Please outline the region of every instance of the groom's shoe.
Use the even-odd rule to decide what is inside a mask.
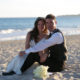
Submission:
[[[17,74],[13,71],[10,72],[3,72],[2,75],[5,76]]]

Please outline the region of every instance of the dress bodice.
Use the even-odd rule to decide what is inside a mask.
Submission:
[[[31,40],[30,43],[30,47],[32,47],[37,43],[33,40]],[[44,41],[46,39],[44,38],[40,40],[39,43]]]
[[[34,40],[31,40],[30,43],[30,47],[32,47],[36,44]]]

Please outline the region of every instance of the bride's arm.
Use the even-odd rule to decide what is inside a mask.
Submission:
[[[26,38],[25,45],[25,49],[28,49],[30,46],[30,32],[28,32]],[[19,54],[21,56],[23,56],[25,54],[24,51],[20,51]]]
[[[30,46],[30,32],[28,32],[26,38],[25,45],[25,49],[28,49]]]

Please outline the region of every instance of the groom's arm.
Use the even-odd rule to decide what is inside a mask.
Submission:
[[[33,52],[33,53],[41,51],[53,45],[62,43],[63,41],[63,37],[61,33],[60,32],[56,32],[58,33],[53,34],[50,38],[43,41],[38,42],[35,46],[31,47],[26,50],[25,51],[26,54]]]

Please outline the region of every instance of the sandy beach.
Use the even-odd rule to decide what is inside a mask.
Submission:
[[[65,36],[66,41],[66,45],[68,50],[67,56],[68,54],[68,59],[66,63],[66,69],[64,71],[60,72],[54,73],[55,74],[46,79],[47,80],[80,80],[80,35],[72,35],[70,36]],[[0,41],[0,74],[1,75],[3,71],[6,71],[6,68],[9,62],[17,55],[19,51],[24,50],[25,40],[14,40],[10,41]],[[28,69],[24,74],[20,75],[4,76],[0,76],[0,78],[0,80],[41,80],[43,79],[34,78],[33,72],[34,68],[38,66],[39,65],[35,64],[30,68],[29,67],[29,71]]]

